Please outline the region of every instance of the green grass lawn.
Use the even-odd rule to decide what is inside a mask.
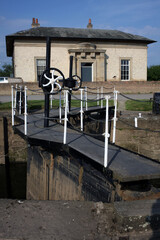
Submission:
[[[126,110],[135,111],[151,111],[152,109],[152,102],[147,101],[143,100],[144,102],[129,100],[128,99],[125,103],[125,108]]]
[[[44,109],[44,100],[30,100],[26,103],[28,103],[28,110],[34,110],[38,109],[36,110]],[[0,110],[7,110],[11,109],[11,102],[8,102],[4,103],[0,103]],[[71,105],[73,107],[80,107],[80,100],[72,100]],[[53,100],[52,102],[52,106],[53,108],[57,108],[59,105],[59,100]],[[90,102],[89,100],[88,105],[88,107],[93,106],[97,106],[97,102]],[[109,100],[109,105],[112,106],[113,104],[113,100]],[[103,106],[105,106],[105,99],[103,102]],[[62,104],[63,106],[63,102],[62,100]]]

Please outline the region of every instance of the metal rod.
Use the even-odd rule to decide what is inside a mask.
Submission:
[[[81,95],[81,103],[80,116],[81,130],[82,132],[83,130],[83,89],[82,88],[80,89]]]
[[[12,109],[12,126],[14,126],[14,114],[15,116],[14,111],[14,88],[15,87],[11,86],[11,95]]]
[[[114,104],[115,108],[114,111],[113,126],[113,137],[112,142],[115,143],[116,133],[116,128],[117,114],[117,97],[118,91],[114,90]]]
[[[71,80],[72,78],[73,73],[72,75],[73,67],[73,56],[70,56],[70,61],[69,74],[69,80]],[[69,113],[71,110],[71,99],[72,89],[70,89],[69,92],[70,93],[68,97],[69,105]]]
[[[62,109],[61,98],[61,93],[60,91],[59,100],[59,118],[61,124],[62,113]]]
[[[101,86],[101,108],[103,108],[103,86]]]
[[[85,98],[86,110],[88,110],[88,101],[87,90],[87,86],[85,86]]]
[[[19,100],[19,115],[21,115],[21,111],[22,101],[22,86],[20,86],[19,92],[20,90],[20,94],[19,97],[20,95]]]
[[[73,66],[73,56],[70,56],[70,63],[69,76],[70,80],[72,78],[72,74]]]
[[[135,120],[135,126],[137,129],[138,125],[138,118],[136,116],[134,120]]]
[[[49,76],[50,66],[50,54],[51,44],[50,37],[47,37],[46,44],[46,72],[47,70],[46,75]],[[45,94],[45,106],[44,113],[45,117],[44,122],[44,127],[48,127],[49,125],[49,94]]]
[[[71,98],[72,90],[70,88],[69,92],[68,101],[68,109],[70,113],[71,110]]]
[[[17,98],[17,85],[16,83],[15,92],[15,100],[14,107],[16,110]]]
[[[99,106],[99,88],[97,88],[97,106]]]
[[[67,125],[68,117],[67,119],[68,105],[68,90],[66,90],[65,97],[66,95],[66,99],[65,103],[66,101],[65,107],[65,111],[64,126],[64,134],[63,143],[66,144],[66,140],[67,130]]]
[[[24,90],[25,92],[25,97],[24,95],[25,99],[25,103],[24,116],[24,134],[27,135],[27,88],[26,85]]]
[[[67,92],[63,91],[63,107],[65,107],[65,97],[66,99],[65,94]]]
[[[109,116],[108,116],[109,114],[109,110],[108,112],[109,108],[109,104],[108,101],[110,97],[111,96],[105,96],[106,102],[106,113],[105,128],[105,140],[104,155],[104,167],[106,168],[108,164],[108,139],[110,135],[109,136],[108,129],[108,120]]]

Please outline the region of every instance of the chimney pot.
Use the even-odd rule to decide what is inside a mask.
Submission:
[[[92,29],[93,26],[91,22],[91,19],[89,19],[89,24],[88,22],[87,28]]]
[[[39,25],[37,17],[35,21],[35,18],[32,19],[32,25],[31,23],[32,28],[40,27],[40,23]]]

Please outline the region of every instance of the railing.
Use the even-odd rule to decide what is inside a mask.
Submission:
[[[72,96],[80,101],[80,108],[79,112],[80,116],[80,129],[79,131],[84,134],[87,134],[91,136],[102,136],[102,134],[105,138],[104,147],[104,167],[106,168],[108,164],[108,139],[110,136],[108,131],[109,111],[109,99],[111,98],[109,94],[103,92],[103,87],[100,88],[101,92],[101,94],[100,95],[99,91],[95,92],[88,91],[86,86],[85,88],[80,88],[80,99],[73,95]],[[84,116],[84,106],[88,111],[88,102],[98,102],[101,108],[103,107],[103,103],[104,99],[106,102],[106,107],[105,105],[106,110],[105,125],[105,133],[99,134],[89,134],[85,132],[84,131],[83,120]],[[17,91],[20,91],[19,107],[19,111],[17,113],[18,115],[22,115],[22,95],[24,95],[24,100],[23,98],[24,104],[24,135],[28,136],[27,135],[27,117],[28,115],[27,110],[28,112],[27,105],[27,91],[31,90],[26,87],[22,88],[18,87],[12,87],[12,126],[14,126],[14,118],[16,110],[17,100]],[[61,92],[59,95],[59,123],[63,123],[61,122],[64,121],[64,123],[63,144],[67,144],[67,126],[69,121],[68,117],[69,111],[68,98],[68,94],[70,94],[68,90],[64,90],[64,94],[65,98],[63,100],[65,104],[64,113],[64,119],[62,119],[62,101]],[[117,91],[114,91],[114,95],[115,111],[117,111]],[[114,125],[113,123],[114,129],[116,129],[116,123],[117,119],[116,116],[116,112],[113,119],[114,123]],[[96,98],[89,99],[87,94],[92,94],[96,94]],[[79,130],[70,123],[70,127],[71,126],[77,131]],[[51,103],[50,107],[53,108],[52,103]],[[102,98],[98,98],[99,95]],[[113,131],[115,135],[115,130],[113,130]],[[53,96],[51,100],[52,101],[53,101]],[[54,119],[50,118],[48,118],[52,120]]]

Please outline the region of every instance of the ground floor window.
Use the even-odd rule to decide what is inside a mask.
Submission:
[[[81,63],[81,78],[83,82],[92,82],[92,73],[93,75],[92,70],[93,72],[92,65],[94,64],[86,62],[85,63]]]
[[[46,68],[46,60],[44,59],[37,59],[36,61],[37,75],[37,81],[41,80],[40,79],[40,77],[43,72]]]
[[[123,60],[122,58],[121,63],[121,80],[130,80],[130,60],[125,60],[127,59]]]

